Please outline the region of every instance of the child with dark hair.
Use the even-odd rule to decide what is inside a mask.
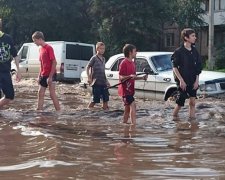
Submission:
[[[135,80],[137,80],[141,79],[146,80],[148,76],[146,75],[142,77],[137,77],[136,74],[136,69],[135,64],[133,60],[136,56],[136,48],[134,45],[130,44],[126,44],[123,48],[123,51],[125,58],[120,64],[119,69],[119,78],[121,82],[125,81],[124,83],[120,84],[118,88],[118,92],[119,96],[122,96],[125,108],[123,118],[123,123],[128,123],[129,116],[130,116],[131,122],[132,124],[136,124],[136,106],[134,97],[135,91]]]
[[[1,108],[6,105],[11,101],[14,99],[14,95],[15,95],[12,81],[11,74],[11,62],[13,58],[14,58],[17,69],[16,78],[17,82],[21,80],[21,74],[19,68],[19,57],[17,56],[17,52],[12,39],[10,35],[7,34],[2,31],[2,21],[0,18],[0,99],[0,108]],[[4,96],[1,99],[1,91],[2,91]]]
[[[177,49],[175,51],[171,58],[173,66],[174,76],[178,89],[178,95],[176,100],[176,104],[177,104],[173,112],[173,116],[177,118],[179,111],[184,104],[186,98],[189,98],[189,117],[191,118],[195,118],[195,105],[196,93],[199,86],[199,73],[200,75],[202,69],[201,64],[201,59],[197,49],[192,45],[195,44],[196,39],[196,35],[194,30],[189,28],[185,28],[181,33],[181,37],[183,40],[183,45]]]

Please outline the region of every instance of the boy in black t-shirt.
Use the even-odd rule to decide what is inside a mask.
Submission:
[[[188,29],[184,29],[181,33],[181,36],[184,42],[182,46],[175,50],[175,51],[171,58],[172,61],[175,80],[177,82],[178,90],[178,96],[176,100],[177,105],[176,106],[173,113],[173,116],[178,116],[178,113],[182,106],[184,106],[185,100],[187,98],[189,98],[189,117],[191,118],[195,118],[195,105],[196,93],[199,86],[199,73],[200,75],[202,69],[201,64],[201,59],[197,50],[193,45],[195,43],[196,39],[195,31],[193,29],[187,28]]]
[[[17,52],[12,41],[12,39],[9,35],[2,32],[2,22],[0,18],[0,95],[2,90],[4,95],[0,100],[0,109],[5,105],[9,103],[10,101],[14,99],[14,90],[12,82],[11,73],[10,74],[11,68],[11,63],[12,57],[15,59],[15,63],[17,67],[17,72],[16,77],[17,81],[20,81],[21,77],[21,75],[19,69],[19,59],[17,55]]]

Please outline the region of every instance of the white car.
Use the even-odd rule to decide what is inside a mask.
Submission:
[[[136,68],[137,73],[140,73],[144,71],[144,69],[148,69],[151,73],[148,77],[147,81],[141,80],[137,80],[135,83],[135,96],[141,98],[145,98],[162,99],[166,100],[176,92],[177,88],[173,75],[171,59],[172,52],[138,52],[135,60]],[[200,86],[197,93],[199,95],[213,95],[223,93],[225,93],[225,73],[219,72],[206,71],[202,71],[200,75],[199,82]],[[107,78],[112,86],[119,83],[119,77],[118,70],[120,62],[124,59],[124,54],[118,54],[111,57],[107,62],[105,66],[106,70],[105,70]],[[81,75],[81,81],[80,86],[85,88],[89,87],[87,81],[87,75],[84,70]],[[117,87],[113,88],[110,88],[110,94],[117,94]]]

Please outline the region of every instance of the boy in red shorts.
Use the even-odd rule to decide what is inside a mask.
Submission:
[[[56,95],[55,91],[56,73],[56,64],[57,64],[54,53],[53,48],[45,42],[43,33],[39,31],[36,31],[32,36],[32,38],[35,44],[42,47],[39,49],[40,54],[39,58],[41,65],[40,71],[38,79],[39,84],[38,97],[38,105],[37,110],[43,110],[44,98],[45,92],[47,87],[49,86],[49,88],[50,96],[53,102],[56,111],[60,111],[60,107],[59,102]]]
[[[136,124],[136,106],[134,97],[135,91],[135,80],[144,79],[142,80],[147,80],[147,77],[149,76],[146,75],[142,77],[137,77],[136,74],[136,69],[135,64],[133,60],[136,56],[136,48],[134,45],[130,44],[126,44],[123,48],[123,52],[125,56],[125,59],[120,63],[119,70],[119,77],[121,82],[125,81],[123,84],[119,85],[118,90],[119,96],[122,96],[125,108],[123,118],[123,123],[128,123],[129,116],[130,116],[131,122],[131,124]],[[127,79],[130,79],[126,81],[125,80]]]

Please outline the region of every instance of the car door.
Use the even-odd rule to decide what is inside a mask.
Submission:
[[[110,69],[106,69],[106,76],[111,86],[115,85],[115,84],[119,83],[119,66],[122,61],[124,58],[125,57],[120,56],[122,57],[117,58],[113,64]]]
[[[162,54],[164,55],[160,55],[152,56],[151,59],[150,59],[154,66],[157,71],[158,75],[156,77],[156,88],[158,92],[164,92],[167,88],[169,86],[173,84],[174,84],[173,79],[172,67],[171,60],[171,54]]]

